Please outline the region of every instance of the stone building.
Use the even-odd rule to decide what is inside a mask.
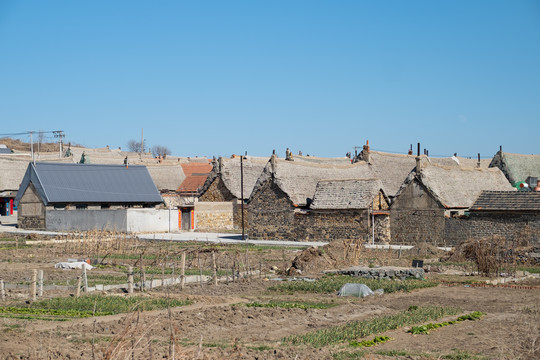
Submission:
[[[366,228],[367,216],[360,217],[359,209],[324,209],[324,198],[329,196],[329,190],[341,186],[334,180],[355,179],[373,179],[374,177],[368,165],[364,163],[350,164],[339,164],[323,162],[293,161],[282,160],[272,156],[256,183],[249,201],[248,216],[250,226],[249,237],[257,239],[278,239],[303,241],[310,240],[325,239],[329,240],[337,237],[348,238],[359,236],[363,237],[366,232],[355,228]],[[319,184],[319,199],[320,209],[310,209],[316,192],[319,181],[332,178],[335,182],[323,183]],[[347,185],[350,192],[360,187],[360,182],[356,183],[352,182]],[[339,194],[335,194],[333,206],[338,207],[339,201]],[[332,233],[334,226],[336,232]],[[342,197],[341,204],[345,201]]]
[[[304,218],[305,233],[312,239],[328,241],[335,239],[364,239],[376,243],[387,243],[390,239],[389,203],[379,179],[331,179],[329,180],[320,180],[317,185],[312,202]]]
[[[196,227],[200,230],[221,230],[225,225],[225,229],[240,229],[242,226],[242,202],[244,202],[244,224],[245,228],[249,228],[249,223],[247,219],[247,202],[252,192],[256,182],[268,161],[268,158],[245,156],[242,157],[234,155],[230,158],[219,158],[213,165],[213,169],[202,188],[199,202],[196,206],[202,216],[196,220]],[[212,209],[213,214],[202,214],[203,209]],[[232,223],[226,223],[224,219],[232,219]],[[229,203],[231,206],[224,204],[218,205],[217,203]],[[201,204],[210,202],[215,203],[214,205],[206,204]],[[228,212],[232,210],[232,217]],[[197,219],[197,210],[194,215]],[[241,184],[243,182],[243,195]]]
[[[470,214],[459,229],[463,232],[463,236],[469,238],[478,238],[494,236],[501,236],[508,240],[521,242],[526,241],[536,245],[540,245],[540,192],[496,191],[483,191],[470,209]]]
[[[83,230],[100,229],[130,232],[153,231],[172,231],[178,229],[178,211],[156,209],[163,201],[145,166],[135,166],[51,163],[29,163],[15,200],[18,207],[18,227],[25,229],[54,230]]]
[[[451,222],[447,223],[446,219],[457,219],[466,213],[483,190],[498,190],[509,191],[513,189],[499,169],[495,168],[475,168],[456,166],[442,166],[429,163],[425,157],[416,157],[417,166],[410,174],[398,192],[391,206],[391,230],[392,242],[409,244],[419,242],[426,242],[439,246],[455,244],[462,240],[458,232],[453,231]]]

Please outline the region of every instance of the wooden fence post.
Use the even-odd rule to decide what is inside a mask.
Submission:
[[[182,252],[181,261],[181,289],[183,290],[185,286],[185,271],[186,255],[186,251]]]
[[[31,293],[31,297],[32,301],[35,301],[36,299],[36,295],[37,289],[36,291],[37,279],[37,269],[33,269],[32,281],[30,289]]]
[[[38,296],[41,297],[43,296],[43,289],[44,275],[43,270],[39,270],[38,273],[39,288],[38,289]]]
[[[76,297],[79,298],[80,296],[80,292],[81,288],[82,278],[81,276],[77,276],[77,280],[76,293]]]
[[[212,253],[213,271],[214,285],[218,285],[217,273],[217,269],[215,253],[213,249]]]
[[[88,285],[87,272],[86,267],[87,266],[83,265],[83,291],[86,292],[88,291]]]
[[[203,272],[201,263],[200,254],[200,250],[198,253],[198,263],[200,276],[199,281],[200,279],[200,286],[203,287]]]
[[[5,299],[5,288],[4,281],[2,280],[0,280],[0,299],[3,300]]]
[[[133,268],[132,266],[128,266],[128,294],[132,294],[133,292]]]

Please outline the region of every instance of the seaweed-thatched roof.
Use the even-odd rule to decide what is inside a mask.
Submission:
[[[175,191],[179,187],[186,177],[181,166],[179,165],[156,165],[152,166],[147,166],[147,169],[158,190],[163,191]]]
[[[369,163],[376,177],[380,179],[387,195],[391,198],[395,197],[403,183],[409,174],[416,166],[416,155],[394,154],[370,150],[369,155]],[[456,157],[457,162],[451,158],[441,158],[429,157],[421,155],[422,164],[435,164],[448,167],[465,167],[472,168],[477,166],[477,160],[460,157]],[[487,168],[491,160],[486,160],[482,159],[480,165],[481,168]]]
[[[312,163],[301,161],[288,161],[276,158],[270,160],[264,169],[255,186],[252,196],[269,180],[274,181],[277,186],[287,195],[294,205],[299,206],[306,206],[312,202],[318,182],[324,179],[335,179],[374,178],[373,173],[367,164],[363,162],[340,165],[324,163]]]
[[[496,167],[501,169],[511,184],[515,184],[516,182],[525,181],[530,176],[540,178],[540,155],[527,155],[508,153],[499,151],[494,157],[489,167]]]
[[[377,179],[342,179],[320,180],[317,184],[312,204],[310,206],[311,209],[321,210],[340,209],[367,209],[372,205],[374,197],[382,190],[382,183]]]
[[[473,211],[540,211],[540,192],[529,192],[507,191],[483,191],[478,198],[470,210]]]
[[[207,179],[200,193],[204,193],[213,182],[217,179],[221,179],[226,187],[235,198],[240,199],[241,197],[241,171],[240,156],[234,156],[231,158],[220,158],[219,161],[214,162],[214,167]],[[247,156],[244,156],[242,161],[243,175],[243,193],[244,199],[249,199],[257,180],[268,162],[268,158]]]
[[[439,166],[431,164],[421,169],[420,174],[415,176],[445,208],[470,208],[483,190],[512,191],[513,188],[504,175],[498,168],[490,168],[486,169],[478,168],[450,167]]]

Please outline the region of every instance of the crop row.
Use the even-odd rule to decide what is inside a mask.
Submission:
[[[429,306],[427,307],[418,307],[417,309],[404,311],[393,315],[384,316],[362,321],[355,321],[342,325],[320,330],[303,335],[297,335],[283,338],[282,342],[295,345],[305,344],[309,344],[316,347],[321,347],[346,341],[349,341],[375,334],[376,334],[410,325],[422,323],[427,321],[434,320],[450,315],[456,315],[460,313],[461,309],[442,307]]]

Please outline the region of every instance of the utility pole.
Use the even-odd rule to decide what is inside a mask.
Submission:
[[[35,160],[33,146],[33,136],[32,138],[33,131],[29,131],[30,136],[31,148],[32,163],[36,164],[35,163]]]
[[[243,182],[243,155],[241,155],[240,160],[241,180],[241,211],[242,231],[242,240],[246,239],[245,238],[244,219],[244,201]]]
[[[141,149],[140,154],[142,155],[144,151],[144,136],[143,127],[141,130]]]
[[[59,138],[59,157],[62,158],[62,147],[63,139],[65,136],[64,132],[61,130],[57,131],[52,131],[55,137]]]

